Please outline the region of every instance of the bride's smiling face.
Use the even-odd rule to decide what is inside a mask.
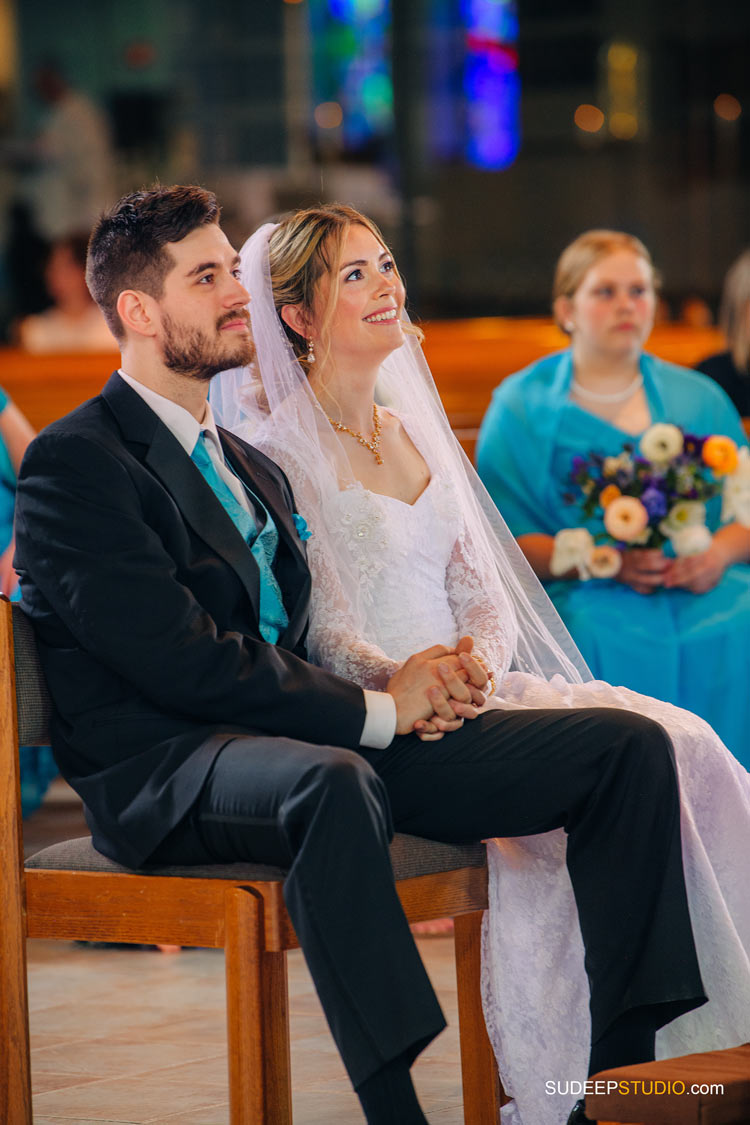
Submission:
[[[339,265],[335,271],[322,277],[313,310],[313,336],[322,334],[328,337],[331,357],[337,367],[357,363],[379,362],[405,341],[400,319],[405,299],[405,290],[391,254],[369,229],[359,224],[352,224],[347,229],[342,242]],[[333,308],[328,311],[333,289]]]

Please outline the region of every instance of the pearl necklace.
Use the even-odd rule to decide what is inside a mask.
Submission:
[[[345,432],[352,436],[364,447],[370,450],[374,457],[378,465],[383,465],[383,460],[379,451],[381,432],[381,425],[377,408],[377,404],[373,402],[373,432],[371,440],[366,439],[363,434],[350,428],[341,422],[335,420],[326,414],[329,422],[338,432]]]
[[[639,372],[626,388],[616,392],[595,392],[583,386],[574,378],[570,388],[581,398],[595,403],[608,404],[617,404],[625,401],[638,391],[643,383],[643,377]]]

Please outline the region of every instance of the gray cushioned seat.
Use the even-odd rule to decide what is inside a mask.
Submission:
[[[90,837],[83,837],[50,846],[28,858],[25,863],[26,869],[41,869],[143,874],[177,877],[222,879],[242,881],[271,881],[285,878],[286,872],[281,868],[267,865],[247,863],[181,866],[150,866],[135,871],[110,860],[95,850]],[[391,846],[391,854],[396,880],[467,867],[483,867],[486,861],[485,846],[480,843],[457,845],[442,843],[404,834],[396,834]]]

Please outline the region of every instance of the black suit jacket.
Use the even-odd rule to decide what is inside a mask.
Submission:
[[[238,730],[357,748],[366,715],[361,689],[306,662],[304,646],[311,579],[292,518],[293,499],[286,476],[272,461],[231,434],[220,431],[225,454],[237,474],[268,507],[280,532],[276,570],[290,622],[276,647],[263,642],[259,632],[259,571],[249,548],[201,474],[165,425],[133,389],[114,373],[100,395],[43,431],[29,447],[19,474],[16,508],[17,554],[24,608],[33,620],[54,705],[53,748],[62,772],[83,798],[97,848],[129,865],[142,863],[191,806],[218,751]],[[283,744],[269,737],[268,754],[283,753]]]

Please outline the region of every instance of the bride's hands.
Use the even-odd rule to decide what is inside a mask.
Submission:
[[[474,639],[468,635],[460,638],[455,650],[468,677],[468,683],[471,690],[476,692],[478,706],[483,706],[487,696],[495,691],[495,683],[492,671],[488,668],[486,658],[480,653],[474,650]]]
[[[465,718],[473,719],[478,713],[478,709],[485,703],[487,694],[495,688],[491,672],[487,668],[484,658],[473,650],[473,637],[465,636],[458,641],[455,651],[459,664],[455,674],[463,683],[469,694],[471,700],[464,699],[463,703],[452,696],[449,704],[456,714],[451,718],[445,718],[435,714],[429,719],[418,721],[413,728],[422,741],[434,741],[455,730],[460,728]],[[445,662],[441,660],[438,664],[438,672],[448,687],[445,677]]]
[[[417,723],[430,723],[423,732],[432,735],[456,729],[465,718],[474,718],[484,701],[484,695],[475,685],[474,680],[487,681],[486,673],[471,655],[472,638],[462,638],[460,652],[438,645],[411,656],[389,680],[386,689],[395,698],[397,718],[396,733],[405,734],[415,730]]]

